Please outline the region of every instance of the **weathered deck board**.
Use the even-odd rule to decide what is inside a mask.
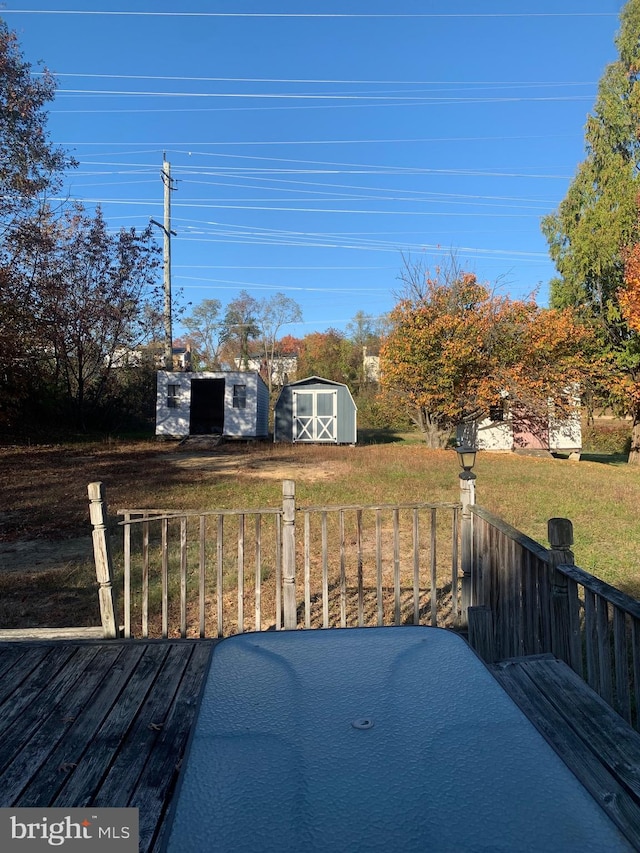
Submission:
[[[119,649],[114,647],[101,650],[93,648],[90,655],[82,655],[82,661],[70,659],[67,666],[53,678],[49,689],[45,690],[38,699],[25,708],[7,731],[0,748],[0,754],[4,769],[0,777],[0,790],[4,801],[16,802],[24,789],[43,766],[48,766],[49,758],[59,744],[64,740],[76,717],[92,698],[117,657]],[[9,752],[12,756],[6,764],[4,760]],[[64,755],[63,761],[71,761]]]
[[[110,640],[101,642],[0,643],[0,806],[127,806],[140,808],[140,851],[153,850],[177,777],[177,773],[195,713],[202,680],[214,641],[159,641],[151,642]]]
[[[78,769],[80,777],[84,775],[87,759],[88,745],[93,743],[102,720],[101,713],[91,713],[86,709],[80,713],[74,708],[70,708],[67,716],[69,724],[62,737],[57,740],[46,760],[25,786],[15,804],[22,807],[39,805],[43,798],[43,792],[47,792],[53,802],[57,797],[74,770]],[[98,688],[91,697],[92,706],[99,708],[105,706],[105,699],[111,702],[119,695],[144,651],[144,646],[126,655],[122,654],[122,647],[115,646],[119,658],[110,662],[109,670],[103,675]],[[106,658],[110,648],[106,648],[99,653]]]
[[[617,714],[566,664],[550,655],[503,661],[490,667],[494,675],[596,800],[636,848],[640,850],[640,735]]]

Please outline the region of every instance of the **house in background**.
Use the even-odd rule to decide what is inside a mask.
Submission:
[[[315,376],[311,376],[283,386],[276,402],[274,416],[274,441],[316,443],[355,444],[357,440],[356,406],[348,387],[341,383]]]
[[[581,418],[579,397],[572,395],[569,399],[570,406],[568,414],[561,417],[556,417],[553,404],[549,403],[547,417],[534,416],[523,407],[512,405],[506,393],[497,404],[490,409],[488,417],[466,424],[459,425],[457,429],[457,442],[461,444],[475,447],[479,450],[498,451],[546,451],[550,453],[566,453],[572,458],[579,459],[582,447]]]
[[[146,363],[152,363],[158,370],[164,366],[164,351],[157,345],[134,348],[119,346],[115,348],[111,357],[106,359],[106,363],[113,368],[139,367]],[[192,355],[191,346],[186,346],[173,346],[172,351],[172,363],[174,371],[191,371]]]
[[[380,356],[377,354],[370,354],[367,346],[363,346],[363,371],[364,377],[367,382],[376,383],[380,382]]]
[[[174,346],[172,349],[172,355],[173,371],[190,371],[192,368],[192,353],[190,345],[188,344],[185,346]]]
[[[272,362],[271,369],[271,381],[273,386],[280,387],[296,378],[298,357],[295,355],[275,355]],[[264,356],[256,355],[250,355],[247,360],[247,370],[260,372],[264,366],[266,371],[266,361]],[[241,370],[243,366],[241,358],[235,357],[234,362],[237,369]]]
[[[216,435],[228,438],[248,439],[268,437],[269,397],[267,386],[257,372],[224,371],[216,372],[176,372],[157,371],[156,436],[180,438],[192,435]]]

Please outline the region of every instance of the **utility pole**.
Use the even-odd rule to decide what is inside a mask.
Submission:
[[[170,168],[170,163],[165,159],[167,154],[163,153],[163,164],[161,176],[164,186],[164,222],[163,226],[152,218],[151,222],[162,230],[164,235],[163,248],[164,288],[164,366],[166,371],[171,371],[173,367],[172,310],[171,281],[171,235],[177,235],[171,228],[171,192],[175,188],[172,183]]]

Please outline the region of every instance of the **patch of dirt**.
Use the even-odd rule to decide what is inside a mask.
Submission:
[[[188,453],[175,461],[176,467],[184,469],[197,469],[203,471],[218,471],[263,479],[282,480],[287,479],[304,480],[308,482],[317,482],[341,476],[346,467],[339,462],[324,462],[321,466],[315,461],[290,463],[284,464],[278,460],[256,458],[254,454],[239,454],[228,458],[204,453]]]
[[[0,542],[0,573],[67,569],[76,564],[84,562],[92,558],[93,549],[90,533],[81,537],[59,540],[35,539],[21,539],[8,542]]]
[[[321,459],[310,447],[283,447],[261,442],[256,444],[234,443],[206,446],[151,441],[126,444],[91,444],[78,446],[0,447],[0,505],[10,509],[0,512],[0,574],[36,573],[72,569],[92,559],[91,528],[89,522],[87,488],[89,482],[102,481],[107,484],[109,508],[148,505],[148,497],[182,481],[191,472],[207,479],[215,476],[275,480],[293,479],[299,481],[316,482],[344,476],[347,466],[342,461]]]

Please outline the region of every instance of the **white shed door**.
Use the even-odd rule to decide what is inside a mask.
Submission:
[[[293,390],[293,441],[298,442],[337,442],[337,391],[311,390],[301,391]]]

